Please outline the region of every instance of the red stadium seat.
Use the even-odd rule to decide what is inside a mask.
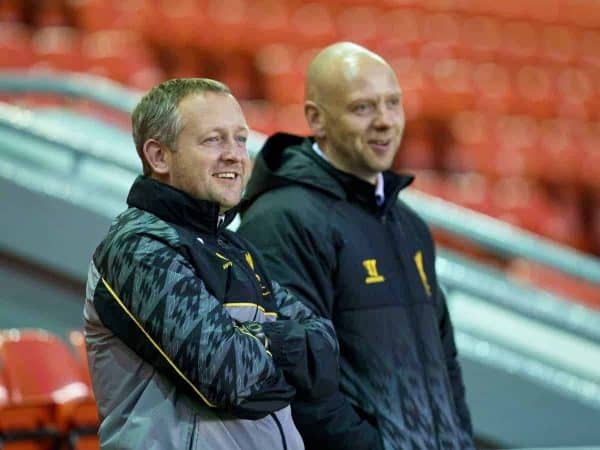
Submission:
[[[561,21],[574,25],[594,29],[600,29],[600,9],[598,6],[597,2],[588,0],[562,0],[559,4],[559,12]]]
[[[530,179],[519,177],[507,177],[502,178],[495,182],[490,186],[490,210],[489,214],[501,220],[506,221],[514,225],[534,232],[538,231],[545,220],[553,214],[552,206],[545,192],[540,184]]]
[[[58,338],[44,331],[22,330],[11,330],[3,333],[0,339],[0,360],[4,368],[4,374],[8,388],[8,406],[0,410],[0,432],[12,438],[6,448],[14,449],[39,448],[53,448],[59,437],[68,436],[74,449],[98,448],[96,434],[98,419],[96,409],[84,367],[75,359],[67,346]]]
[[[540,121],[539,131],[540,135],[538,157],[539,165],[539,178],[550,182],[573,183],[578,181],[578,170],[581,153],[574,138],[572,122],[567,120],[553,119]]]
[[[87,360],[87,353],[85,343],[85,337],[82,331],[77,330],[73,330],[68,334],[68,339],[73,348],[74,348],[81,373],[82,378],[91,390],[91,380]]]
[[[32,37],[32,48],[36,62],[36,66],[41,66],[64,71],[82,71],[86,66],[81,50],[80,41],[80,36],[76,29],[67,27],[46,27],[37,29]]]
[[[275,120],[276,110],[275,106],[264,100],[252,100],[248,101],[242,101],[241,104],[244,114],[251,129],[268,135],[277,131],[277,124]]]
[[[300,4],[298,8],[292,12],[290,19],[290,27],[293,33],[290,38],[292,39],[291,43],[308,47],[321,47],[332,43],[337,40],[337,35],[331,9],[327,4],[313,3]]]
[[[472,74],[472,79],[474,91],[474,107],[478,109],[499,113],[506,113],[512,109],[515,98],[512,82],[509,71],[503,66],[493,63],[485,63],[474,66]]]
[[[69,333],[69,341],[75,350],[80,364],[81,374],[89,389],[90,395],[78,402],[76,406],[67,419],[68,421],[67,426],[69,430],[69,439],[73,450],[90,450],[99,448],[99,444],[97,434],[97,428],[99,424],[99,420],[98,413],[95,401],[93,397],[90,375],[87,360],[87,355],[84,336],[82,332],[78,330],[74,330]]]
[[[409,93],[414,91],[419,92],[427,89],[426,83],[427,81],[423,70],[418,60],[409,56],[402,56],[400,57],[394,58],[389,61],[391,66],[394,70],[404,93]]]
[[[425,15],[421,23],[423,40],[427,42],[442,46],[453,52],[458,44],[460,35],[460,23],[458,17],[452,14],[438,13],[440,14],[435,14]]]
[[[416,176],[410,187],[426,193],[433,196],[443,198],[447,192],[447,187],[446,177],[440,172],[433,170],[415,170],[410,172]],[[401,172],[403,168],[396,166],[395,169]]]
[[[385,58],[391,59],[398,56],[415,55],[417,50],[424,42],[422,35],[422,27],[423,13],[418,11],[405,9],[396,9],[383,13],[379,18],[377,24],[377,30],[378,38],[377,49],[381,54]]]
[[[407,7],[411,7],[422,6],[422,0],[381,0],[380,2],[382,6],[389,8]],[[340,0],[343,1],[358,1],[356,0]]]
[[[394,168],[399,171],[408,170],[410,171],[436,168],[436,161],[434,147],[434,137],[435,133],[427,123],[412,120],[406,130],[401,145],[394,162]]]
[[[33,15],[32,20],[37,27],[45,27],[66,26],[68,22],[65,14],[63,0],[38,0],[35,6],[32,10]]]
[[[590,119],[593,108],[593,102],[594,90],[593,81],[586,71],[578,68],[567,68],[558,74],[556,81],[557,93],[559,97],[558,102],[558,112],[560,116],[569,117],[585,120]]]
[[[389,61],[392,68],[395,72],[403,92],[403,104],[407,120],[413,119],[421,115],[425,97],[427,93],[432,91],[431,80],[425,73],[419,61],[411,57],[398,57]]]
[[[446,191],[444,198],[467,208],[472,209],[484,214],[497,216],[496,212],[493,208],[491,196],[491,183],[489,179],[480,173],[470,172],[455,173],[448,176],[446,184]]]
[[[261,93],[258,88],[257,77],[254,69],[252,60],[240,54],[228,54],[222,59],[223,63],[222,70],[217,78],[228,85],[238,99],[247,99],[258,98]]]
[[[287,42],[294,38],[290,29],[291,2],[286,2],[278,0],[253,0],[245,15],[245,19],[248,30],[241,43],[242,49],[250,53],[254,53],[257,49],[275,42]]]
[[[438,117],[445,118],[456,112],[472,107],[473,97],[473,91],[471,81],[472,66],[470,62],[464,60],[450,59],[441,59],[433,65],[430,76],[434,90],[427,103],[430,108],[428,111],[430,117]]]
[[[149,73],[156,73],[156,78],[160,77],[160,71],[156,66],[152,56],[140,37],[134,32],[118,30],[110,30],[91,33],[84,36],[82,44],[82,50],[87,66],[87,71],[99,75],[108,77],[116,81],[127,84],[132,84],[140,74]]]
[[[98,31],[110,29],[137,30],[141,30],[144,18],[146,17],[144,10],[155,10],[143,0],[130,0],[126,1],[110,0],[80,0],[75,1],[65,2],[70,9],[70,12],[74,17],[78,27],[86,31]]]
[[[598,48],[600,48],[600,31],[594,30],[586,30],[582,35],[580,40],[577,45],[579,61],[584,64],[596,67],[600,67],[600,52],[598,52]]]
[[[499,21],[492,18],[476,16],[463,19],[460,25],[459,38],[457,45],[457,51],[459,56],[478,61],[494,61],[499,51],[502,41]]]
[[[23,5],[22,1],[18,0],[5,0],[0,3],[0,22],[2,22],[4,27],[4,23],[14,23],[20,21],[22,17],[23,11]]]
[[[358,6],[357,7],[345,8],[338,12],[335,18],[335,23],[339,40],[355,42],[368,48],[373,48],[377,41],[377,27],[380,15],[380,11],[374,7]]]
[[[4,407],[4,406],[8,405],[9,401],[8,393],[8,389],[2,367],[0,365],[0,408]]]
[[[200,39],[205,47],[211,49],[218,51],[236,51],[248,47],[244,42],[245,35],[250,34],[250,24],[247,23],[247,13],[252,7],[251,3],[246,0],[210,0],[206,5],[206,16],[209,22],[200,30],[196,24],[195,30],[195,39]],[[196,5],[195,10],[201,9]]]
[[[513,74],[514,78],[515,94],[514,102],[512,108],[514,112],[531,115],[540,118],[545,118],[555,116],[557,109],[557,98],[553,91],[554,83],[554,74],[548,69],[533,65],[517,66]]]
[[[489,1],[483,2],[477,2],[479,3],[483,3],[487,8],[489,15],[505,19],[520,19],[524,18],[525,14],[523,6],[524,2],[516,0],[506,0],[502,2]]]
[[[595,199],[592,204],[591,213],[591,220],[589,232],[591,239],[592,251],[596,254],[600,254],[600,195],[597,194]],[[599,188],[596,192],[600,192]]]
[[[525,2],[521,2],[526,19],[543,23],[558,23],[560,18],[559,13],[559,6],[562,0],[529,0]]]
[[[0,431],[8,438],[9,444],[4,448],[50,448],[57,442],[61,431],[61,416],[66,415],[73,404],[89,395],[89,389],[83,381],[79,369],[66,345],[56,337],[44,331],[22,330],[9,330],[0,335],[0,360],[4,368],[4,375],[8,390],[9,405],[0,410]]]
[[[141,22],[144,36],[153,44],[172,49],[185,46],[212,48],[213,27],[207,16],[206,8],[198,8],[196,0],[182,0],[175,2],[168,0],[155,0],[152,8],[146,7],[141,10]]]
[[[501,44],[500,53],[501,57],[507,61],[515,63],[531,63],[536,61],[539,44],[539,31],[531,23],[516,21],[511,21],[503,25],[501,31]]]
[[[481,172],[484,174],[493,174],[496,170],[493,154],[496,144],[492,137],[493,124],[494,124],[493,116],[476,111],[465,111],[455,115],[452,119],[450,125],[450,129],[454,142],[445,154],[444,167],[453,171],[472,171]]]
[[[20,24],[3,23],[0,27],[0,69],[24,69],[30,67],[34,60],[33,53],[31,49],[31,39],[29,31],[24,25]]]
[[[289,45],[279,44],[272,44],[261,49],[256,55],[255,63],[260,76],[262,77],[262,85],[264,90],[264,94],[267,100],[280,104],[287,104],[304,102],[304,85],[305,73],[299,70],[296,64],[296,60],[300,53],[297,48]]]
[[[291,104],[289,105],[282,105],[277,108],[275,118],[278,130],[294,134],[303,135],[310,135],[310,129],[304,117],[304,104]]]
[[[540,158],[537,145],[536,122],[532,119],[525,116],[516,116],[509,119],[508,123],[503,123],[496,126],[496,136],[495,140],[496,144],[494,152],[495,174],[501,177],[518,177],[531,176],[536,173],[536,160]]]
[[[571,28],[564,26],[549,25],[542,29],[540,55],[545,60],[562,64],[569,64],[575,59],[576,47],[576,31]]]
[[[585,124],[581,127],[581,134],[577,136],[578,140],[577,145],[581,152],[577,166],[578,180],[588,187],[594,192],[600,192],[600,122],[594,122]]]

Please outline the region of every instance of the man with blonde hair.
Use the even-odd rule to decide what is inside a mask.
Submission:
[[[331,376],[337,369],[337,341],[330,321],[319,317],[268,277],[258,251],[226,228],[235,215],[250,169],[246,143],[249,131],[239,104],[224,84],[209,79],[177,79],[164,82],[145,95],[133,112],[133,136],[145,173],[136,179],[127,198],[128,208],[115,219],[107,236],[95,251],[89,270],[84,313],[88,361],[101,420],[99,431],[101,449],[158,449],[162,450],[303,449],[303,442],[293,422],[289,405],[294,396],[308,400],[326,395],[336,388]]]

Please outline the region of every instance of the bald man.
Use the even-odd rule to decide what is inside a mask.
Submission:
[[[258,157],[242,209],[242,225],[239,231],[262,249],[270,271],[316,313],[333,321],[340,344],[339,390],[318,400],[298,397],[292,406],[293,416],[308,449],[418,449],[461,450],[474,448],[470,416],[465,400],[463,382],[444,294],[436,278],[434,244],[426,224],[397,197],[414,178],[389,172],[402,137],[405,122],[401,91],[394,72],[381,57],[353,43],[338,43],[322,50],[311,63],[307,77],[305,115],[314,136],[306,138],[280,133],[270,137]]]

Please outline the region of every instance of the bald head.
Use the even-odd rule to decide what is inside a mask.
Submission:
[[[391,166],[397,149],[400,143],[404,127],[404,113],[402,105],[402,94],[394,71],[381,57],[362,47],[348,42],[333,44],[321,51],[314,59],[310,65],[307,76],[305,116],[316,141],[328,160],[334,167],[357,176],[368,182],[375,183],[378,174]]]
[[[359,45],[349,42],[340,42],[327,47],[317,54],[309,66],[306,81],[306,99],[319,103],[328,103],[331,95],[347,88],[347,83],[356,78],[366,65],[381,65],[386,67],[393,73],[386,61],[378,55]]]

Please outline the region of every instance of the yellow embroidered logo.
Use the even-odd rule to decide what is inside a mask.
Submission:
[[[423,256],[421,251],[418,251],[414,256],[414,260],[420,276],[425,291],[428,296],[431,296],[431,290],[430,286],[428,282],[427,276],[423,266]]]
[[[385,281],[385,277],[378,273],[377,267],[377,263],[376,259],[366,259],[362,263],[367,272],[367,276],[365,279],[365,283],[368,284],[379,283]]]
[[[249,266],[254,270],[254,262],[252,256],[249,252],[246,252],[245,255],[245,259]]]
[[[226,262],[223,264],[222,268],[225,269],[226,269],[232,266],[233,264],[229,259],[217,252],[216,251],[215,255]]]
[[[254,274],[260,285],[263,297],[271,294],[270,290],[265,286],[259,274],[255,272]],[[254,272],[255,268],[255,267],[252,255],[248,252],[246,252],[245,255],[245,259],[247,263]]]

